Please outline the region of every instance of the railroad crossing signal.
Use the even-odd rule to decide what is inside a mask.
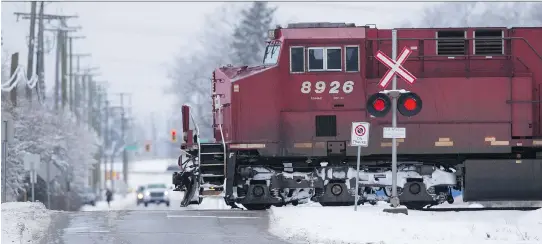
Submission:
[[[388,91],[376,93],[367,98],[367,111],[374,117],[385,117],[391,109],[392,105],[392,101],[389,96],[392,92],[394,98],[397,98],[397,109],[401,115],[409,117],[416,115],[422,110],[422,100],[417,94],[407,91],[400,91],[396,90]],[[396,61],[395,61],[379,50],[374,57],[389,68],[385,75],[381,79],[378,86],[385,89],[390,83],[395,75],[397,75],[409,84],[412,84],[418,79],[402,66],[412,52],[412,50],[405,46]]]
[[[371,95],[367,101],[367,110],[372,116],[377,117],[384,117],[391,109],[392,103],[390,99],[386,94],[382,93],[376,93],[372,95]]]
[[[411,117],[417,115],[422,109],[423,103],[421,99],[416,93],[410,92],[404,92],[399,95],[397,101],[397,109],[400,114],[407,117]],[[367,110],[371,116],[376,117],[382,117],[386,116],[392,107],[392,102],[390,98],[387,94],[378,92],[372,95],[368,98],[367,103]]]
[[[406,93],[402,93],[398,98],[397,102],[397,106],[398,112],[404,116],[409,117],[416,115],[421,111],[423,103],[421,99],[416,93],[408,92]]]
[[[177,135],[176,130],[172,129],[174,130],[171,130],[171,141],[173,142],[177,142]]]
[[[406,47],[405,47],[400,54],[396,61],[395,61],[379,50],[375,56],[378,60],[389,68],[389,69],[381,79],[378,85],[384,89],[388,86],[394,75],[398,75],[409,84],[412,84],[418,79],[402,66],[413,51]]]

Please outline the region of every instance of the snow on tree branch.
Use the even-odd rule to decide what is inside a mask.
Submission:
[[[507,27],[538,26],[542,21],[542,14],[540,14],[542,9],[542,3],[514,2],[448,2],[432,5],[426,8],[422,14],[421,20],[417,23],[409,23],[410,27],[471,27],[475,26],[498,27]]]

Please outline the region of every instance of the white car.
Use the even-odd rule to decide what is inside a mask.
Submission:
[[[145,188],[144,192],[143,193],[143,200],[142,202],[144,203],[145,207],[147,207],[149,203],[157,203],[155,204],[165,203],[169,208],[170,203],[169,192],[169,188],[164,184],[148,184]]]

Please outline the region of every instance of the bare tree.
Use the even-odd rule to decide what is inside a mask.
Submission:
[[[241,12],[241,20],[236,27],[233,34],[234,38],[231,46],[234,51],[234,65],[261,65],[265,50],[268,30],[273,28],[274,16],[277,7],[270,7],[267,2],[253,2],[251,6]]]
[[[239,12],[243,4],[236,4],[228,3],[224,4],[212,13],[208,15],[201,32],[196,38],[196,42],[189,47],[184,47],[180,50],[184,51],[178,55],[169,71],[170,85],[166,89],[166,93],[174,96],[176,100],[175,111],[180,111],[181,104],[190,104],[193,108],[193,114],[196,118],[202,131],[202,137],[212,138],[212,117],[211,108],[212,104],[211,93],[211,79],[213,70],[219,67],[231,63],[232,52],[230,46],[232,39],[232,34],[235,24],[235,20],[234,16]]]

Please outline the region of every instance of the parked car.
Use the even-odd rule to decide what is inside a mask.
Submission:
[[[143,202],[145,206],[146,207],[147,207],[149,203],[157,203],[155,204],[165,203],[168,208],[170,204],[169,193],[169,188],[165,185],[167,184],[148,184],[145,188],[143,195]]]
[[[84,191],[83,195],[82,193],[83,204],[86,204],[94,206],[96,205],[96,201],[98,200],[96,194],[92,188],[85,188]]]

